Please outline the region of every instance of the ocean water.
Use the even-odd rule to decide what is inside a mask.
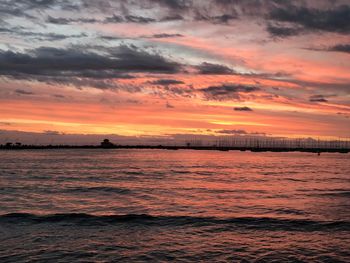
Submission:
[[[350,262],[350,154],[343,154],[278,153],[225,152],[181,150],[177,151],[157,150],[78,150],[69,150],[0,151],[0,262]]]

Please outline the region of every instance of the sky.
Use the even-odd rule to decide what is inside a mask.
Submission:
[[[139,138],[171,138],[188,135],[209,136],[250,135],[287,137],[338,138],[349,138],[350,131],[350,0],[305,0],[301,1],[259,0],[117,0],[87,0],[83,1],[55,0],[0,0],[0,135],[3,140],[28,133],[34,138],[43,135],[74,135],[77,141],[87,135],[112,135]]]

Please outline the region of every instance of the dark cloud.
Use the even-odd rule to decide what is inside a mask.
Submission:
[[[138,100],[133,99],[130,99],[126,100],[126,103],[133,104],[142,104],[142,102]]]
[[[313,47],[305,48],[303,49],[314,51],[332,52],[339,52],[346,53],[350,53],[350,44],[338,44],[333,46],[327,47]]]
[[[147,0],[152,3],[156,3],[160,5],[164,6],[170,9],[181,10],[187,9],[188,8],[194,5],[192,0]]]
[[[119,46],[110,48],[100,48],[98,54],[95,50],[98,48],[96,46],[92,51],[90,47],[77,47],[66,49],[43,47],[27,51],[22,53],[11,51],[0,51],[0,75],[10,78],[20,79],[24,80],[44,82],[50,85],[70,85],[77,88],[92,87],[99,89],[103,89],[124,90],[130,92],[139,92],[143,88],[133,85],[123,85],[115,81],[115,79],[127,79],[134,78],[133,73],[141,73],[174,74],[182,71],[182,66],[175,62],[171,61],[156,53],[150,53],[145,50],[137,48],[133,46]]]
[[[48,47],[43,47],[32,50],[28,50],[27,53],[19,53],[11,51],[0,51],[0,75],[10,75],[15,76],[19,74],[42,75],[46,76],[51,75],[78,76],[96,78],[107,78],[120,77],[121,74],[136,72],[166,73],[169,74],[179,72],[181,67],[179,64],[168,60],[158,54],[152,54],[134,47],[124,46],[108,49],[106,55],[101,55],[91,51],[86,51],[82,48],[61,49]],[[121,76],[128,77],[126,74]]]
[[[71,3],[73,1],[67,0],[18,0],[14,2],[13,1],[9,1],[15,4],[14,5],[25,7],[28,9],[48,9],[55,8],[63,10],[72,9],[76,10],[77,8],[78,10],[78,5],[75,5]]]
[[[234,111],[249,111],[247,112],[252,111],[254,111],[250,108],[245,106],[243,107],[234,107]]]
[[[24,29],[24,27],[20,27],[18,26],[16,27],[0,27],[0,33],[15,33]]]
[[[236,14],[224,14],[216,16],[211,16],[207,14],[200,13],[199,11],[196,11],[197,14],[195,15],[194,20],[199,21],[205,21],[210,22],[214,24],[228,24],[230,21],[238,18]]]
[[[32,39],[36,41],[56,41],[68,39],[73,38],[80,38],[85,37],[88,35],[81,33],[83,34],[68,35],[52,33],[43,33],[25,32],[16,32],[16,35],[19,36],[29,37]]]
[[[233,8],[230,8],[230,12],[216,12],[208,7],[216,2],[214,1],[205,2],[186,0],[155,0],[135,1],[123,0],[125,1],[114,3],[109,5],[109,11],[123,10],[123,12],[113,14],[112,16],[107,17],[101,21],[94,21],[92,22],[111,23],[144,23],[163,22],[184,20],[195,21],[205,21],[216,24],[228,24],[231,20],[239,18]],[[135,9],[150,10],[155,9],[159,10],[157,17],[136,16],[134,11]],[[64,19],[56,22],[66,23],[79,22],[79,20]],[[99,10],[105,13],[104,6]],[[84,5],[87,7],[92,8],[92,5]],[[221,11],[217,8],[213,8],[217,11]],[[93,8],[98,8],[95,4]],[[121,15],[126,14],[128,15]]]
[[[66,97],[64,95],[58,94],[53,94],[52,96],[56,98],[64,99]]]
[[[219,134],[234,135],[240,135],[255,136],[253,137],[260,136],[266,136],[266,133],[258,132],[248,132],[244,130],[240,129],[222,129],[224,130],[219,130],[215,132]]]
[[[323,96],[325,95],[312,95],[314,96],[310,96],[309,99],[310,102],[328,102],[328,100]]]
[[[350,114],[341,112],[337,112],[336,114],[344,117],[348,119],[350,118]]]
[[[88,18],[60,18],[62,17],[55,18],[51,16],[48,16],[46,21],[53,24],[65,25],[75,23],[136,23],[145,24],[154,22],[158,22],[157,21],[156,19],[147,17],[131,15],[121,16],[122,15],[113,14],[112,16],[108,16],[101,20],[102,19]]]
[[[67,0],[18,0],[14,1],[10,0],[4,0],[0,2],[0,15],[4,17],[9,17],[13,16],[20,17],[25,17],[31,19],[36,19],[35,17],[28,13],[33,10],[38,11],[48,10],[52,9],[61,10],[80,10],[80,6],[78,2],[74,3],[73,1]]]
[[[350,53],[350,44],[340,44],[329,48],[328,50],[330,51],[334,51],[341,52]]]
[[[49,135],[54,135],[54,136],[58,135],[62,135],[62,133],[58,131],[46,130],[42,132],[44,133],[42,134]]]
[[[148,23],[155,22],[157,21],[153,18],[139,16],[127,15],[129,16],[125,16],[125,18],[126,22],[137,23]]]
[[[232,129],[234,130],[223,129],[225,130],[221,130],[217,131],[217,133],[222,134],[238,135],[244,135],[248,134],[248,132],[244,130],[238,130]]]
[[[168,38],[179,37],[183,37],[183,35],[181,34],[172,34],[163,33],[159,34],[155,34],[150,37],[153,38]]]
[[[61,25],[65,25],[73,23],[101,23],[102,21],[97,19],[91,18],[79,18],[75,19],[69,18],[61,18],[59,17],[57,18],[50,16],[49,15],[46,21],[49,23]]]
[[[117,62],[118,62],[117,67],[119,66],[123,71],[136,72],[145,72],[162,73],[171,74],[178,73],[182,70],[182,66],[179,63],[171,61],[165,58],[161,55],[156,53],[155,54],[139,49],[134,46],[127,46],[123,45],[116,48],[106,49],[109,51],[110,55],[115,57]]]
[[[166,16],[161,18],[160,21],[161,22],[177,21],[185,20],[184,19],[184,17],[178,14],[173,14],[175,15]]]
[[[268,24],[267,29],[267,30],[272,36],[277,37],[286,37],[298,35],[303,32],[303,30],[297,27],[293,27],[275,26],[271,24]]]
[[[15,93],[22,95],[34,95],[34,93],[30,91],[28,91],[21,89],[17,89],[16,88]]]
[[[88,18],[67,18],[57,17],[57,18],[50,16],[48,16],[46,20],[48,23],[60,25],[67,25],[75,23],[90,23],[88,24],[99,23],[103,24],[114,23],[116,24],[121,23],[132,23],[145,24],[149,23],[162,22],[179,20],[183,20],[184,19],[181,15],[168,16],[161,18],[154,18],[139,16],[130,15],[124,16],[113,14],[113,15],[105,17],[104,19]]]
[[[306,81],[295,79],[279,79],[279,81],[287,83],[291,83],[297,85],[301,88],[310,88],[315,91],[322,92],[322,91],[327,93],[337,91],[336,95],[345,94],[350,94],[350,82],[346,81],[342,82],[326,82],[310,81]]]
[[[165,86],[172,85],[185,84],[183,83],[185,82],[174,79],[158,79],[158,80],[150,82],[152,84],[157,85],[161,85]]]
[[[131,0],[111,1],[107,0],[97,1],[42,0],[18,0],[14,1],[4,0],[0,2],[0,16],[5,17],[24,16],[30,19],[40,20],[43,14],[48,14],[50,10],[55,10],[76,11],[80,14],[84,13],[97,14],[95,17],[70,18],[64,17],[56,17],[48,16],[47,22],[55,24],[86,23],[149,23],[181,20],[198,21],[205,21],[216,24],[229,24],[231,20],[237,19],[241,16],[250,16],[267,18],[272,21],[293,23],[309,29],[314,29],[339,32],[349,32],[349,26],[347,22],[349,19],[349,6],[336,3],[327,5],[332,8],[326,9],[322,9],[310,8],[308,4],[302,1],[256,0],[211,0],[207,1],[191,0],[151,0],[135,1]],[[143,16],[137,15],[146,10],[158,10],[154,17]],[[292,31],[287,31],[283,28],[271,27],[271,31],[290,35]],[[98,19],[102,15],[106,16]],[[328,2],[322,1],[323,4]]]
[[[105,18],[105,20],[104,21],[100,21],[98,22],[109,23],[136,23],[145,24],[155,22],[157,22],[157,20],[153,18],[140,16],[128,15],[123,17],[115,14],[113,16]]]
[[[205,62],[195,67],[198,70],[199,74],[214,75],[229,75],[234,73],[234,71],[225,65],[215,64]]]
[[[0,14],[4,17],[25,16],[29,19],[38,21],[42,21],[42,14],[47,15],[46,21],[51,24],[64,25],[75,23],[136,23],[143,24],[159,22],[176,21],[184,20],[191,21],[202,21],[215,24],[228,24],[233,20],[239,19],[242,16],[253,16],[256,18],[266,18],[270,21],[267,27],[268,32],[275,37],[286,37],[300,34],[306,30],[319,30],[343,33],[349,33],[350,29],[348,21],[350,16],[349,5],[344,5],[334,4],[332,8],[326,9],[321,9],[311,8],[306,4],[301,1],[281,1],[273,0],[269,1],[257,0],[217,0],[203,1],[181,0],[156,0],[134,1],[130,0],[116,1],[80,1],[54,0],[40,1],[21,0],[19,1],[4,1],[0,2]],[[76,18],[68,17],[53,17],[49,10],[58,10],[79,11],[79,14],[90,13],[97,16]],[[152,17],[139,15],[138,10],[158,10]]]
[[[166,102],[166,108],[176,108],[168,102]]]
[[[62,18],[56,18],[49,16],[48,16],[46,20],[46,22],[54,24],[62,25],[66,25],[76,21],[77,20],[72,19]]]
[[[293,23],[293,24],[302,26],[304,29],[313,31],[316,30],[332,32],[343,33],[350,34],[350,7],[346,5],[341,5],[334,8],[325,10],[312,8],[308,8],[303,6],[299,7],[295,6],[290,6],[287,8],[277,8],[273,9],[269,15],[269,19],[276,21],[283,22]],[[292,31],[288,31],[289,35],[293,32]],[[294,32],[297,33],[298,31]]]
[[[1,27],[0,29],[0,33],[4,34],[8,34],[13,36],[16,37],[25,38],[23,37],[30,38],[32,42],[33,41],[57,41],[72,38],[80,38],[88,36],[84,33],[71,35],[59,34],[50,32],[48,33],[34,32],[26,31],[26,28],[17,26],[18,27]]]
[[[54,86],[58,85],[71,86],[76,88],[81,89],[85,87],[90,87],[103,90],[108,90],[106,89],[115,90],[120,90],[132,93],[139,92],[143,89],[139,86],[136,86],[131,84],[127,85],[123,85],[117,82],[113,79],[95,79],[78,77],[60,76],[56,76],[48,75],[50,76],[32,75],[18,75],[15,79],[21,79],[30,81],[34,81],[43,82],[49,85],[53,85]]]
[[[156,90],[155,93],[162,97],[166,96],[169,97],[180,97],[191,98],[195,96],[195,89],[192,87],[191,86],[187,87],[181,86],[181,87],[174,85],[163,85],[163,87],[161,87],[161,89]]]
[[[124,21],[123,17],[122,17],[118,15],[114,14],[113,16],[105,18],[104,22],[107,23],[120,23],[124,22]]]
[[[220,86],[211,86],[206,88],[200,89],[199,90],[204,96],[206,99],[211,100],[223,100],[236,99],[240,99],[240,94],[243,93],[251,93],[260,90],[258,87],[232,84],[224,84]]]
[[[229,23],[230,21],[238,18],[237,15],[227,14],[223,14],[223,15],[211,17],[211,18],[214,23],[218,23],[225,24]]]
[[[124,40],[127,38],[123,38],[114,36],[103,35],[98,37],[101,39],[110,41],[117,40]]]

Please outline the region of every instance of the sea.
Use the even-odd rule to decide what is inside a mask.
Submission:
[[[0,262],[253,262],[350,262],[350,155],[337,153],[321,154],[290,152],[286,153],[222,151],[129,149],[47,149],[43,150],[18,150],[0,151]]]

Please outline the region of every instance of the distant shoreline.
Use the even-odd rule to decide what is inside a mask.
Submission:
[[[98,145],[82,145],[78,146],[70,145],[44,145],[46,146],[38,145],[24,145],[18,146],[14,145],[12,146],[0,145],[0,150],[6,151],[11,150],[35,150],[58,149],[152,149],[175,150],[202,150],[225,151],[239,151],[262,152],[298,152],[321,153],[349,153],[350,149],[346,148],[297,148],[275,147],[238,147],[212,146],[169,146],[159,145],[155,146],[149,145],[116,145],[105,147]]]

